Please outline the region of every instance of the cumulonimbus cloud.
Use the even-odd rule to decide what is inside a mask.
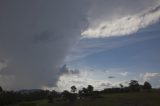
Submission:
[[[0,51],[0,85],[5,89],[21,89],[40,88],[44,86],[56,86],[56,83],[59,77],[59,67],[63,64],[65,57],[70,49],[70,48],[74,43],[80,35],[81,31],[84,27],[86,22],[85,18],[86,16],[85,12],[88,7],[86,5],[86,1],[82,0],[81,1],[77,0],[69,0],[65,1],[57,0],[37,0],[31,1],[33,0],[21,1],[22,0],[8,1],[2,0],[0,3],[1,10],[0,8]],[[1,61],[2,60],[8,60],[6,61]]]
[[[85,30],[81,33],[82,37],[87,38],[93,38],[106,37],[121,36],[128,35],[136,32],[143,28],[147,28],[146,27],[156,23],[160,21],[160,3],[158,2],[159,5],[157,5],[153,7],[151,7],[145,10],[144,11],[137,14],[124,16],[120,18],[109,21],[108,20],[104,20],[97,22],[97,24],[93,26],[94,25],[91,25]]]

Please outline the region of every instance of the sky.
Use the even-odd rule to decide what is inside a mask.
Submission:
[[[110,87],[119,87],[120,83],[126,86],[130,80],[137,80],[142,84],[146,81],[150,82],[154,88],[159,88],[160,86],[160,42],[160,0],[83,0],[26,0],[1,0],[0,3],[0,85],[5,89],[19,90],[20,89],[47,89],[61,91],[68,89],[74,84],[79,89],[88,85],[93,85],[96,90],[101,90]]]

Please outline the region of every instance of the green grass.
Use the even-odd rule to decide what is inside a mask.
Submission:
[[[160,93],[158,92],[141,92],[139,93],[125,93],[109,94],[103,94],[104,98],[88,99],[78,100],[74,103],[71,104],[71,103],[63,101],[56,102],[56,101],[53,103],[48,103],[47,100],[36,101],[33,103],[36,103],[36,106],[160,106]],[[15,105],[18,106],[23,106],[21,105]],[[31,105],[27,104],[29,105],[27,106],[33,106]]]

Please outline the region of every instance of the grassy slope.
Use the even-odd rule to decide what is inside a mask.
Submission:
[[[72,104],[65,102],[57,102],[51,104],[46,102],[48,101],[45,100],[41,101],[38,101],[36,102],[37,106],[160,106],[160,93],[155,93],[151,92],[153,93],[127,93],[111,94],[104,94],[104,98],[91,99],[85,100],[78,100],[73,104]]]

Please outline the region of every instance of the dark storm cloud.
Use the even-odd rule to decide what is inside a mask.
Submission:
[[[51,36],[54,34],[52,33],[47,32],[49,31],[45,31],[41,33],[34,36],[33,41],[36,43],[43,42],[47,42],[52,41]]]
[[[87,24],[85,19],[87,10],[87,4],[85,0],[69,0],[65,1],[59,0],[15,0],[1,0],[0,3],[0,60],[6,60],[7,64],[4,69],[0,71],[0,85],[7,89],[12,89],[35,88],[40,88],[44,86],[56,86],[56,83],[59,76],[60,75],[58,71],[60,66],[62,65],[65,57],[70,49],[71,45],[73,45],[79,37],[81,31]],[[8,79],[6,84],[6,79]]]

